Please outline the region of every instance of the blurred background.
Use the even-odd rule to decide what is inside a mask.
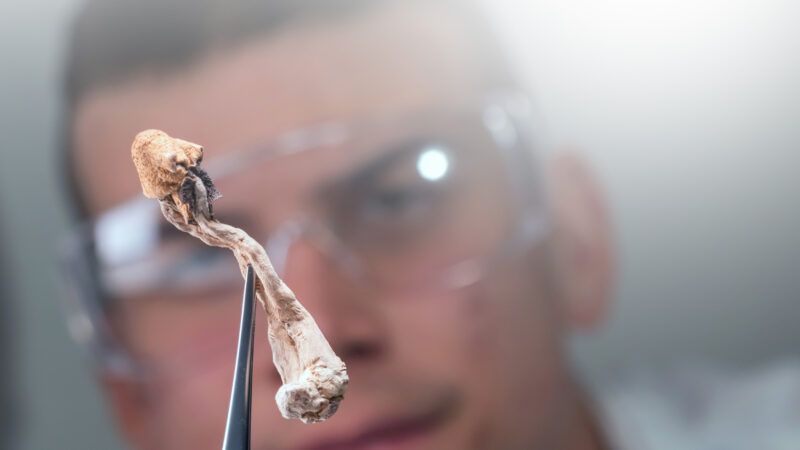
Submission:
[[[663,370],[677,363],[708,363],[744,369],[800,354],[800,276],[800,176],[800,30],[796,25],[800,4],[787,0],[525,1],[493,0],[489,8],[509,49],[531,84],[543,117],[542,132],[553,145],[581,149],[595,165],[612,207],[619,261],[616,304],[606,328],[574,339],[575,363],[589,383],[604,384],[626,370]],[[0,316],[0,390],[0,439],[13,438],[7,449],[111,449],[122,448],[79,350],[68,337],[58,300],[57,243],[68,224],[56,167],[59,76],[68,24],[80,2],[72,0],[42,0],[35,2],[3,2],[0,6],[0,132],[0,256],[2,260]],[[13,433],[5,432],[9,417],[14,417]]]

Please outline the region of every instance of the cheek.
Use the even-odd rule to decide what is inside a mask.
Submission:
[[[500,270],[499,274],[487,281],[481,295],[475,297],[476,308],[491,317],[489,338],[480,341],[482,363],[481,368],[485,377],[483,389],[480,393],[488,411],[493,411],[494,431],[507,438],[527,442],[541,442],[560,419],[560,410],[565,401],[569,381],[562,348],[562,328],[557,310],[557,300],[549,288],[545,261],[526,261]]]
[[[501,273],[488,277],[481,283],[465,290],[445,295],[387,301],[391,310],[386,314],[391,320],[399,356],[426,368],[452,374],[489,373],[505,372],[517,368],[532,368],[531,362],[544,359],[557,350],[559,324],[553,307],[554,301],[548,297],[538,276],[526,270],[510,267]]]
[[[116,326],[128,348],[142,364],[150,377],[146,391],[148,406],[150,435],[159,442],[158,448],[173,449],[218,449],[222,441],[231,385],[240,310],[239,302],[232,297],[231,301],[199,302],[192,305],[161,300],[129,302],[120,316],[125,320],[116,321]],[[256,337],[262,346],[267,339],[260,322]],[[269,358],[262,350],[256,356],[261,364],[260,358]]]
[[[218,449],[222,441],[227,412],[226,407],[228,400],[232,371],[220,369],[215,371],[209,371],[178,380],[165,380],[152,383],[149,394],[152,414],[149,418],[152,437],[156,436],[160,443],[159,448],[170,449],[182,449],[191,448],[197,450]]]
[[[240,301],[235,294],[211,299],[199,298],[193,301],[158,298],[147,298],[122,301],[113,326],[132,355],[148,369],[157,371],[160,377],[178,378],[214,369],[221,365],[228,365],[234,358],[240,311]]]
[[[517,263],[501,269],[478,285],[446,296],[398,300],[392,303],[391,317],[397,342],[398,356],[406,366],[436,378],[446,380],[459,387],[466,396],[466,420],[471,433],[486,429],[489,440],[523,439],[540,425],[545,428],[548,412],[557,403],[564,376],[560,344],[560,328],[554,306],[556,301],[550,297],[543,280],[544,273],[539,264]]]

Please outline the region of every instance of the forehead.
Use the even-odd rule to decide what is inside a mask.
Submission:
[[[174,136],[200,143],[210,150],[255,145],[294,128],[319,121],[366,117],[383,112],[391,113],[455,101],[484,89],[489,81],[486,64],[477,48],[473,29],[461,14],[438,2],[413,4],[387,5],[324,22],[305,22],[263,39],[256,39],[230,50],[211,52],[201,61],[165,76],[143,75],[124,83],[90,92],[77,107],[74,124],[76,170],[91,213],[98,213],[136,194],[140,189],[130,159],[130,145],[135,133],[148,128],[160,128]]]

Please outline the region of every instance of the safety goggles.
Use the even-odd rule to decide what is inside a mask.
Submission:
[[[527,96],[515,93],[495,93],[477,101],[401,114],[387,114],[356,121],[323,123],[286,133],[258,147],[217,152],[208,148],[204,164],[223,196],[215,205],[215,214],[223,221],[241,227],[264,244],[280,276],[293,277],[292,249],[299,244],[312,248],[330,272],[343,279],[372,289],[414,297],[414,293],[460,289],[479,281],[499,260],[527,248],[547,231],[546,198],[531,131],[533,119]],[[105,369],[128,374],[141,371],[148,351],[131,354],[119,329],[120,314],[152,306],[160,319],[141,321],[147,335],[157,336],[162,351],[174,351],[172,361],[197,361],[219,344],[209,330],[224,330],[235,338],[235,319],[224,325],[223,303],[229,302],[235,312],[241,288],[241,275],[228,250],[211,248],[176,230],[164,220],[155,201],[138,196],[79,226],[66,241],[64,263],[74,295],[65,299],[71,332]]]

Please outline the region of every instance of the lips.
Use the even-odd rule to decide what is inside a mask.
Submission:
[[[300,447],[295,450],[396,450],[412,448],[414,443],[439,429],[453,417],[457,409],[457,401],[455,397],[448,397],[425,412],[403,417],[379,420],[348,436],[315,442],[310,445]]]

